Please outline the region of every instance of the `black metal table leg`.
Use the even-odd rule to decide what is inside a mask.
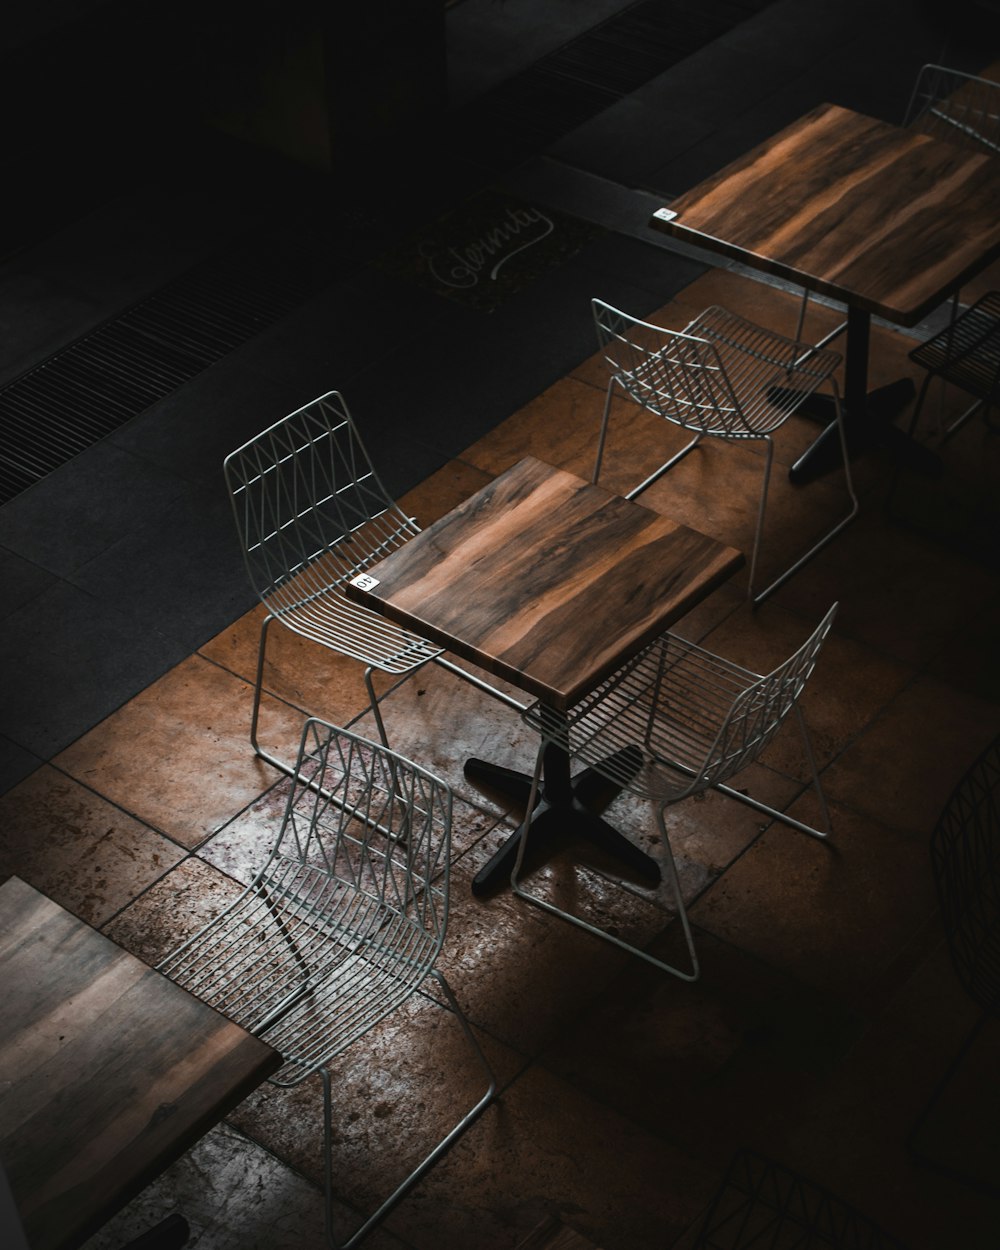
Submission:
[[[894,424],[896,416],[914,396],[915,389],[911,378],[903,378],[869,392],[867,384],[870,332],[870,313],[849,307],[847,317],[847,341],[845,359],[845,382],[843,402],[845,433],[849,455],[853,456],[871,446],[880,446],[888,450],[894,459],[927,476],[939,476],[941,469],[939,458]],[[825,426],[823,432],[789,470],[789,480],[796,484],[808,483],[840,467],[842,461],[833,398],[813,394],[797,411]]]
[[[539,799],[531,812],[526,812],[524,821],[474,877],[471,889],[476,896],[487,896],[509,883],[525,828],[530,825],[531,858],[534,863],[551,851],[554,844],[577,838],[587,841],[623,864],[646,884],[654,885],[660,882],[660,865],[588,806],[598,796],[607,795],[617,789],[602,775],[588,768],[571,778],[569,756],[559,745],[549,742],[545,748]],[[530,796],[531,778],[522,773],[476,759],[466,760],[465,775],[470,781],[502,792],[524,806]]]

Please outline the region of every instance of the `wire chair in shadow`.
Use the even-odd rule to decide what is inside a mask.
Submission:
[[[960,389],[973,398],[973,403],[943,428],[942,441],[947,440],[980,411],[991,431],[1000,432],[1000,423],[992,416],[1000,401],[1000,291],[991,291],[955,317],[941,330],[909,352],[909,358],[925,371],[910,423],[909,432],[912,438],[918,426],[930,384],[936,378]]]
[[[757,674],[668,632],[662,635],[566,714],[537,701],[526,710],[523,718],[541,737],[527,810],[531,811],[537,798],[544,755],[554,745],[621,790],[652,801],[655,810],[662,867],[685,940],[690,968],[675,966],[529,891],[522,878],[529,842],[526,821],[511,879],[515,894],[683,980],[698,980],[700,967],[675,864],[666,819],[667,807],[713,789],[805,834],[825,840],[831,831],[830,817],[808,731],[799,706],[799,698],[813,669],[837,611],[834,603],[806,641],[769,675]],[[760,756],[790,714],[797,719],[821,813],[822,828],[813,827],[758,800],[727,783]]]
[[[379,737],[385,746],[388,741],[373,680],[375,670],[403,677],[431,660],[520,711],[524,705],[447,659],[440,648],[347,599],[343,587],[419,532],[415,519],[406,516],[382,485],[342,395],[333,390],[272,425],[226,457],[223,470],[250,581],[267,610],[260,632],[250,736],[256,754],[289,775],[290,765],[261,746],[258,734],[268,632],[275,621],[301,636],[365,664],[364,681]]]
[[[838,385],[835,374],[843,358],[836,352],[817,349],[775,333],[717,306],[705,310],[681,331],[670,330],[632,316],[596,298],[592,304],[598,342],[610,371],[592,479],[599,480],[614,395],[619,389],[638,406],[687,431],[692,436],[684,446],[624,497],[635,499],[706,439],[764,444],[763,473],[748,578],[748,598],[758,606],[840,532],[857,515],[858,505],[851,474]],[[824,383],[832,388],[849,505],[847,513],[761,591],[754,590],[774,454],[773,434]]]
[[[930,860],[951,962],[961,986],[982,1012],[909,1133],[908,1144],[916,1159],[935,1168],[939,1166],[934,1154],[921,1147],[921,1132],[957,1075],[983,1029],[1000,1018],[1000,738],[999,734],[970,766],[954,788],[938,818],[930,839]],[[983,1184],[960,1170],[942,1165],[941,1170],[994,1195],[1000,1192],[1000,1178],[994,1174],[992,1184]]]
[[[490,1102],[496,1090],[492,1070],[437,963],[445,936],[448,913],[452,794],[446,783],[383,746],[311,717],[305,725],[292,785],[278,836],[265,865],[236,901],[162,961],[158,970],[279,1051],[285,1063],[270,1079],[277,1086],[293,1086],[317,1073],[323,1084],[326,1213],[329,1241],[338,1245],[333,1235],[332,1096],[328,1064],[411,998],[429,978],[437,983],[483,1070],[488,1086],[477,1102],[342,1245],[351,1248],[385,1216]]]
[[[747,1149],[736,1152],[701,1224],[693,1250],[821,1250],[905,1250],[902,1243],[832,1191],[756,1151]]]

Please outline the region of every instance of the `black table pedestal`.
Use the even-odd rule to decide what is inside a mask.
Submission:
[[[660,865],[601,817],[591,810],[589,805],[615,791],[614,783],[590,768],[571,778],[569,755],[553,742],[545,747],[540,793],[533,810],[525,814],[524,822],[473,878],[472,891],[475,896],[486,896],[508,884],[526,826],[530,825],[529,854],[533,863],[557,844],[573,839],[584,839],[622,863],[645,884],[655,887],[661,880]],[[527,805],[531,788],[531,776],[483,760],[468,759],[464,769],[467,779],[485,788],[498,790],[521,805]]]
[[[872,446],[885,448],[895,461],[927,476],[940,476],[941,466],[938,457],[894,424],[895,418],[914,397],[915,389],[912,379],[904,378],[870,391],[867,387],[870,328],[870,314],[850,307],[847,314],[847,338],[845,358],[845,383],[843,401],[845,436],[850,457]],[[813,395],[797,409],[798,413],[824,425],[824,431],[789,470],[789,481],[798,485],[813,481],[840,467],[843,462],[836,422],[835,404],[831,396]]]

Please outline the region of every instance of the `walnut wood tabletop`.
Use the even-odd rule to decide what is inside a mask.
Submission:
[[[279,1054],[14,876],[0,886],[0,1114],[0,1154],[31,1250],[77,1246],[281,1065]]]
[[[845,401],[849,432],[855,446],[882,436],[902,455],[913,450],[887,428],[892,418],[912,393],[912,382],[883,393],[866,394],[869,328],[872,313],[904,327],[917,322],[1000,254],[1000,159],[909,129],[900,128],[832,104],[823,104],[655,213],[650,223],[653,228],[843,302],[848,308]],[[792,480],[806,481],[817,473],[801,463],[792,470]],[[829,423],[829,409],[820,409],[817,419]]]
[[[745,561],[741,552],[576,476],[527,457],[347,586],[348,596],[542,700],[557,713],[566,710],[739,569]],[[566,755],[553,746],[545,757],[543,800],[531,815],[533,845],[542,826],[566,827],[599,844],[647,878],[658,879],[658,865],[587,809],[591,789],[599,783],[587,772],[571,780]],[[530,778],[484,761],[469,760],[464,768],[469,779],[500,789],[524,803],[530,790]],[[477,876],[472,889],[482,895],[508,880],[517,848],[517,833]]]
[[[529,457],[524,459],[370,570],[371,577],[346,587],[348,596],[560,709],[567,708],[740,568],[743,554],[662,515]]]

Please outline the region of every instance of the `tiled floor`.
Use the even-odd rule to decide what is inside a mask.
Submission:
[[[1000,578],[994,546],[1000,466],[997,437],[975,420],[943,448],[947,474],[937,483],[905,479],[889,513],[890,467],[875,454],[856,461],[862,516],[755,614],[735,578],[681,623],[679,631],[759,671],[787,655],[835,600],[840,614],[803,701],[835,822],[830,845],[804,838],[716,795],[677,808],[670,827],[704,967],[701,981],[686,986],[510,897],[473,900],[468,883],[512,818],[462,777],[470,753],[527,764],[533,738],[510,711],[435,668],[387,691],[383,711],[395,746],[451,781],[458,794],[451,926],[442,964],[500,1074],[501,1096],[367,1244],[404,1250],[508,1250],[550,1214],[609,1250],[687,1246],[734,1150],[751,1145],[834,1190],[915,1250],[992,1250],[1000,1241],[1000,1198],[981,1191],[1000,1171],[988,1089],[947,1104],[922,1132],[921,1151],[967,1180],[914,1160],[906,1135],[977,1018],[948,961],[927,854],[929,832],[955,781],[1000,727]],[[60,491],[31,493],[0,511],[0,551],[16,601],[4,606],[9,673],[0,873],[17,873],[145,958],[155,960],[244,881],[279,816],[286,782],[251,754],[247,734],[259,622],[229,530],[217,467],[224,449],[324,388],[342,386],[404,506],[426,525],[526,452],[587,475],[603,402],[603,377],[590,345],[586,298],[601,293],[679,325],[713,301],[789,330],[797,308],[791,293],[660,250],[617,226],[496,313],[478,315],[367,268],[205,374],[59,475]],[[262,1089],[91,1243],[109,1250],[177,1205],[205,1250],[320,1246],[320,1086],[309,1082],[293,1092]],[[335,1065],[335,1184],[343,1226],[372,1205],[478,1089],[454,1020],[422,997]],[[305,712],[372,732],[359,667],[278,631],[273,635],[262,729],[264,740],[291,754]],[[744,549],[752,532],[756,453],[727,446],[700,450],[647,493],[649,504]],[[666,951],[677,946],[669,916],[652,900],[562,859],[544,874],[594,916]],[[770,502],[764,573],[843,505],[837,477],[797,491],[778,472]],[[624,489],[661,461],[671,434],[618,404],[603,480]],[[813,810],[796,735],[784,731],[746,785],[808,817]],[[637,185],[678,190],[665,171],[711,157],[697,143],[622,174],[612,216]],[[589,170],[579,134],[553,155],[558,191],[577,152],[576,172],[608,179],[609,117],[593,122]],[[49,298],[47,328],[13,352],[7,369],[66,334],[70,287],[34,276]],[[880,327],[872,363],[876,381],[904,373],[911,339]],[[737,58],[781,18],[794,34],[797,5],[776,4],[719,50]],[[370,330],[416,326],[412,343],[393,341],[391,387]],[[652,818],[642,804],[618,798],[609,814],[645,838]],[[920,41],[911,30],[877,88],[907,76]],[[794,420],[780,434],[779,462],[792,462],[812,429]],[[997,1034],[981,1032],[967,1072],[989,1072]],[[875,22],[861,41],[843,23],[832,44],[887,48]],[[864,61],[850,81],[860,106],[878,112]],[[767,99],[798,113],[804,73]],[[153,285],[185,257],[170,249],[147,269]],[[825,97],[837,58],[813,46]],[[929,407],[928,428],[961,401],[947,394]],[[837,314],[815,306],[806,333],[819,333]],[[714,156],[743,133],[732,112]],[[659,83],[630,108],[655,109]],[[129,505],[141,494],[147,511],[137,527]],[[442,350],[453,367],[446,387],[439,378]]]

